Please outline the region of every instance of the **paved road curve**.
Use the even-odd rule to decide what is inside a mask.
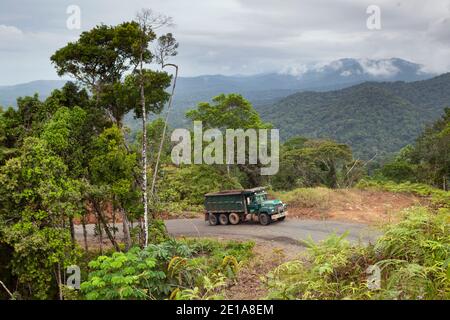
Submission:
[[[202,219],[174,219],[165,221],[168,232],[174,236],[189,236],[230,238],[246,240],[253,240],[268,241],[272,243],[292,247],[303,247],[301,240],[307,240],[311,238],[315,241],[319,241],[324,239],[331,234],[335,233],[339,235],[348,232],[347,239],[354,243],[360,242],[365,244],[374,241],[380,233],[364,224],[345,222],[331,221],[288,219],[282,222],[275,222],[267,226],[263,226],[257,223],[246,222],[238,225],[216,226],[211,226]],[[94,238],[94,224],[87,225],[88,239],[93,242],[98,242],[98,239]],[[75,231],[78,241],[82,241],[83,237],[82,229],[81,225],[75,225]],[[122,237],[121,224],[117,224],[118,232],[117,237]],[[104,234],[104,241],[108,242]]]
[[[347,240],[355,243],[359,242],[366,243],[373,242],[379,234],[376,230],[369,228],[367,225],[347,222],[308,220],[291,219],[287,218],[284,222],[275,222],[267,226],[262,226],[256,223],[245,223],[237,225],[215,226],[211,226],[202,219],[177,219],[165,221],[169,233],[175,236],[201,236],[206,237],[213,236],[242,239],[250,239],[272,241],[295,245],[301,245],[301,240],[306,240],[311,238],[315,241],[319,241],[334,233],[341,235],[342,233],[348,232]]]

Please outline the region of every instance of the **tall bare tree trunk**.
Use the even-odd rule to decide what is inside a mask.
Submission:
[[[144,9],[139,13],[137,14],[136,19],[140,26],[142,33],[139,62],[139,69],[141,81],[140,82],[140,94],[142,110],[143,142],[142,149],[142,164],[143,162],[142,175],[143,181],[142,186],[144,210],[144,247],[148,246],[149,237],[148,232],[149,225],[148,216],[148,204],[147,181],[147,127],[146,129],[147,121],[147,114],[145,105],[144,78],[144,73],[143,64],[150,61],[144,61],[144,55],[146,52],[149,42],[149,35],[152,30],[163,26],[171,24],[171,18],[160,15],[156,15],[149,9]],[[175,51],[168,52],[173,55]],[[175,46],[172,40],[171,45]],[[167,52],[163,53],[167,55]]]
[[[167,65],[163,65],[163,68],[167,66],[171,66],[175,68],[175,75],[171,93],[168,104],[168,108],[164,124],[163,131],[159,147],[153,175],[152,183],[150,193],[153,199],[154,195],[154,192],[156,184],[157,173],[158,173],[160,159],[165,139],[165,136],[167,128],[168,123],[169,115],[171,108],[177,80],[178,74],[178,66],[173,64],[165,64]]]
[[[145,249],[148,245],[148,204],[147,181],[147,116],[145,102],[144,82],[143,67],[143,54],[141,51],[140,60],[140,74],[141,78],[140,85],[140,94],[142,110],[142,124],[143,128],[142,147],[142,182],[143,201],[144,211],[144,238],[145,236],[144,245]]]

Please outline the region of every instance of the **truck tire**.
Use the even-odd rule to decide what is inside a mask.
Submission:
[[[210,225],[214,226],[218,224],[218,219],[216,214],[210,213],[209,214],[208,220]]]
[[[266,225],[270,224],[271,220],[271,217],[266,213],[261,213],[259,216],[259,221],[261,225]]]
[[[228,216],[227,214],[223,214],[223,213],[219,215],[219,221],[221,225],[227,225],[229,222]]]
[[[230,213],[228,217],[230,224],[235,225],[239,224],[240,220],[240,216],[236,213]]]

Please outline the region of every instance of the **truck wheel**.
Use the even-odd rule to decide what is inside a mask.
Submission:
[[[220,214],[219,217],[219,221],[221,225],[227,225],[229,222],[228,215],[226,214]]]
[[[208,220],[210,225],[214,226],[218,224],[218,219],[216,214],[210,213],[209,214]]]
[[[230,224],[235,225],[236,225],[240,222],[240,218],[238,214],[236,213],[230,213],[228,218],[230,223]]]
[[[259,220],[262,225],[266,225],[270,224],[271,220],[270,216],[269,215],[265,213],[261,213],[259,216]]]

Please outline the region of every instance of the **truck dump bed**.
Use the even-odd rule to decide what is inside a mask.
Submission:
[[[258,192],[264,191],[265,188],[255,188],[253,189],[234,190],[220,191],[222,192],[209,193],[205,195],[205,208],[207,212],[212,213],[232,212],[241,213],[246,213],[247,208],[245,202],[247,196],[254,194]]]
[[[245,199],[243,193],[230,193],[226,194],[210,194],[205,196],[205,207],[206,211],[211,213],[230,212],[237,212],[235,213],[245,212]]]

